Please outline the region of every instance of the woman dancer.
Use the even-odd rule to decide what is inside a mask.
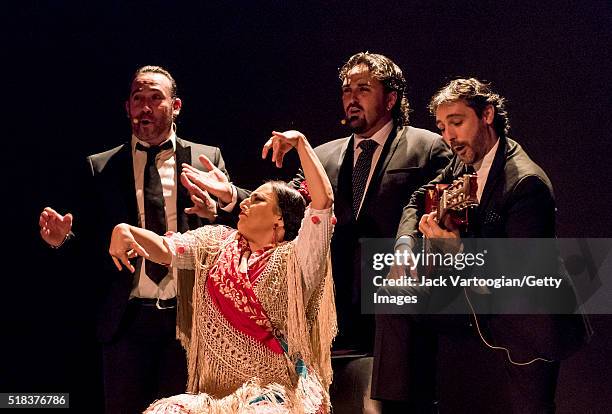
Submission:
[[[179,268],[177,334],[188,354],[188,393],[156,401],[147,409],[148,413],[242,413],[329,412],[329,385],[331,381],[330,346],[337,329],[329,255],[329,245],[335,220],[332,214],[333,194],[331,185],[322,166],[304,135],[295,130],[282,133],[274,132],[262,150],[263,159],[272,149],[272,160],[280,167],[285,154],[293,148],[297,150],[312,201],[307,208],[301,193],[280,182],[266,182],[241,203],[238,230],[222,226],[207,226],[181,234],[177,233],[160,236],[141,228],[119,223],[113,232],[109,251],[118,269],[123,265],[134,272],[130,259],[138,255],[158,263],[175,266]]]

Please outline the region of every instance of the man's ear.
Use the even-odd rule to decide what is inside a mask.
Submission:
[[[182,102],[180,98],[174,98],[173,105],[173,117],[175,117],[176,118],[179,114],[182,107]]]
[[[386,107],[387,111],[391,111],[392,109],[395,105],[397,101],[398,97],[397,91],[392,91],[387,94],[386,99]]]
[[[482,117],[486,124],[490,126],[493,125],[494,118],[495,114],[495,110],[493,106],[494,105],[488,104],[484,109],[482,115]]]
[[[129,101],[125,101],[125,106],[126,114],[128,118],[132,118],[131,117],[129,106]]]

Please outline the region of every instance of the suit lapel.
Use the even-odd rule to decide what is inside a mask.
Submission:
[[[350,223],[353,219],[352,206],[352,183],[353,161],[353,143],[354,141],[352,137],[348,137],[342,142],[338,158],[329,163],[331,167],[327,172],[335,194],[335,205],[334,210],[340,224]]]
[[[331,153],[336,154],[337,152],[336,158],[332,158],[332,159],[325,163],[324,167],[327,175],[329,179],[335,194],[339,188],[338,183],[340,180],[340,173],[343,167],[343,163],[346,157],[346,153],[351,137],[347,137],[342,140],[339,145],[339,151],[332,150]]]
[[[400,141],[401,136],[398,132],[399,128],[394,127],[388,136],[376,165],[369,184],[366,190],[363,203],[360,211],[363,212],[367,209],[367,204],[369,200],[379,187],[379,183],[387,167],[395,152]]]
[[[337,175],[335,182],[337,188],[337,192],[342,195],[345,199],[349,200],[349,205],[351,205],[352,195],[352,177],[354,152],[353,147],[354,138],[352,136],[343,143],[337,165],[338,166]]]
[[[190,196],[188,191],[180,182],[180,175],[183,163],[191,164],[192,159],[191,154],[191,147],[186,145],[184,141],[178,138],[177,137],[175,155],[176,165],[176,171],[175,173],[177,189],[177,230],[180,232],[184,232],[189,230],[188,215],[184,213],[184,209],[190,205]]]
[[[113,169],[116,174],[115,179],[117,183],[119,183],[120,192],[124,200],[127,214],[127,222],[138,227],[140,225],[139,221],[138,208],[136,196],[136,190],[134,176],[133,157],[131,144],[128,142],[121,148],[117,155],[117,168]]]
[[[505,138],[501,137],[499,139],[499,144],[494,159],[493,163],[489,172],[481,198],[480,204],[480,208],[484,209],[489,202],[494,189],[498,180],[502,177],[505,166],[507,147],[507,142]]]
[[[399,145],[401,134],[398,133],[399,128],[394,128],[389,135],[388,139],[386,141],[376,166],[372,177],[372,181],[376,180],[377,182],[381,178],[386,168],[393,156],[395,151]]]

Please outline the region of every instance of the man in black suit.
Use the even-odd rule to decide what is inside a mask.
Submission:
[[[436,176],[449,161],[450,152],[440,136],[428,131],[408,126],[409,107],[405,92],[406,82],[401,70],[394,62],[382,55],[365,52],[353,55],[341,69],[339,75],[342,85],[342,100],[347,124],[353,132],[350,136],[328,142],[316,148],[315,152],[321,161],[332,184],[335,197],[334,210],[337,221],[331,246],[332,263],[335,283],[339,333],[334,342],[334,382],[332,386],[332,405],[337,413],[377,412],[377,404],[369,398],[373,348],[374,322],[372,315],[361,315],[361,269],[360,238],[388,238],[394,236],[403,208],[413,191]]]
[[[476,171],[478,186],[478,206],[471,216],[469,234],[461,234],[450,218],[437,224],[436,213],[424,214],[425,186],[415,192],[403,212],[397,235],[397,249],[414,248],[420,233],[434,244],[445,239],[438,247],[442,251],[459,252],[461,237],[492,238],[555,238],[555,204],[551,182],[542,169],[532,161],[518,143],[507,137],[508,123],[503,98],[492,92],[489,85],[473,79],[455,79],[432,98],[430,109],[443,136],[455,154],[451,162],[431,184],[444,183],[449,184],[466,173],[471,166]],[[495,296],[497,292],[487,292],[496,303],[498,314],[485,318],[478,317],[482,326],[474,325],[475,334],[487,337],[490,344],[509,349],[509,358],[503,355],[508,397],[512,412],[521,413],[554,412],[554,397],[560,359],[565,358],[579,346],[585,332],[582,317],[578,315],[526,314],[508,314],[507,303]],[[423,337],[422,331],[414,332],[422,324],[431,324],[435,319],[403,317],[385,318],[386,326],[378,326],[375,354],[374,395],[391,402],[387,405],[399,412],[433,412],[435,377],[435,339]],[[419,298],[419,309],[425,309],[443,289],[416,287],[407,289]],[[562,288],[553,293],[561,296],[565,309],[560,312],[572,313],[576,303],[570,283],[564,279]],[[527,260],[528,251],[503,252],[505,256],[514,255],[514,262]],[[533,361],[519,366],[517,361]],[[491,380],[502,373],[494,372]]]
[[[186,384],[186,366],[185,353],[176,339],[176,272],[171,268],[153,268],[139,259],[135,261],[135,273],[117,271],[107,257],[107,248],[112,230],[117,223],[125,222],[162,232],[194,229],[215,219],[230,220],[230,214],[218,208],[215,200],[193,186],[184,175],[181,180],[185,186],[178,184],[181,165],[194,163],[199,157],[211,174],[224,174],[215,179],[227,184],[227,174],[219,148],[197,144],[177,138],[174,121],[183,105],[176,93],[176,84],[171,74],[161,67],[146,66],[137,70],[132,80],[130,94],[126,107],[132,130],[131,140],[113,149],[87,157],[88,176],[81,208],[75,211],[75,232],[88,259],[83,276],[90,287],[81,293],[96,298],[99,304],[97,334],[102,346],[106,413],[139,413],[156,399],[184,392]],[[61,215],[49,207],[40,216],[41,237],[52,247],[59,247],[72,236],[72,214]],[[233,203],[224,209],[232,210]]]

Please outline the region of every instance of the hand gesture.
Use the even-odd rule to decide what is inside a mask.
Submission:
[[[130,263],[129,259],[139,256],[139,255],[147,259],[149,255],[143,247],[136,242],[127,224],[118,224],[113,230],[109,249],[109,253],[112,257],[114,263],[118,270],[122,270],[121,262],[132,273],[136,272],[134,266]]]
[[[196,185],[188,178],[188,175],[184,171],[181,175],[181,182],[187,189],[191,195],[191,199],[194,204],[193,206],[185,209],[186,214],[195,214],[212,222],[215,220],[217,213],[217,203],[212,199],[207,191],[202,189]]]
[[[226,204],[232,202],[232,188],[225,174],[218,168],[204,155],[200,155],[199,160],[204,167],[209,170],[206,172],[202,171],[188,164],[182,164],[183,169],[182,172],[191,183],[208,193],[213,195]],[[187,187],[191,195],[195,195],[201,198],[201,193],[195,191],[193,187]]]
[[[298,131],[291,130],[283,132],[272,131],[272,137],[267,141],[262,150],[262,159],[266,158],[270,149],[272,149],[272,162],[276,162],[276,167],[281,168],[285,154],[293,148],[296,148],[300,140],[304,140],[305,136]]]
[[[59,247],[64,241],[71,230],[73,220],[73,216],[69,213],[63,216],[58,213],[53,209],[47,206],[41,213],[39,219],[40,234],[42,239],[48,244],[54,247]]]

